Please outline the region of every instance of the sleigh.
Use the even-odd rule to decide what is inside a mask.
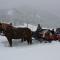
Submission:
[[[60,41],[60,34],[57,34],[56,32],[53,34],[50,29],[43,29],[39,32],[35,32],[37,31],[33,32],[32,38],[33,36],[35,39],[41,41],[39,42],[44,42],[42,41],[46,42],[59,41]]]

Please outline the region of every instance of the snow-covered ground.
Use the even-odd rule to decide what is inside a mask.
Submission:
[[[60,42],[56,41],[58,42],[53,41],[52,43],[40,43],[39,41],[35,40],[33,40],[33,44],[32,45],[28,45],[27,42],[25,42],[21,43],[20,39],[13,40],[13,47],[9,47],[9,44],[5,36],[0,36],[0,60],[60,60]],[[31,28],[32,26],[29,27],[32,29],[34,28]]]

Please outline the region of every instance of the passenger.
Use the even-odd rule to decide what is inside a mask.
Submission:
[[[53,28],[51,32],[53,33],[51,34],[55,34],[55,32]]]
[[[39,32],[40,32],[42,28],[41,27],[39,23],[36,31]]]
[[[36,32],[36,37],[37,39],[40,38],[39,31],[40,33],[42,29],[40,25],[41,24],[38,24]]]
[[[12,23],[9,24],[12,25]]]

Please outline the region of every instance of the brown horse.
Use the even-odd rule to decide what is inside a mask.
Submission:
[[[32,44],[32,33],[30,29],[28,28],[16,28],[9,24],[1,23],[0,22],[0,26],[2,26],[3,33],[4,33],[7,38],[10,45],[11,47],[12,45],[12,39],[21,39],[27,40],[28,44]],[[22,41],[23,41],[24,40],[22,40]]]

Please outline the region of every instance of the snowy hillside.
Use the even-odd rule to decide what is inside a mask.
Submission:
[[[35,40],[33,40],[33,44],[32,45],[28,45],[27,42],[25,42],[21,43],[20,39],[17,39],[13,40],[13,47],[9,47],[9,44],[5,36],[0,36],[0,60],[60,60],[60,42],[56,41],[58,42],[53,41],[52,43],[40,43],[39,41]],[[29,26],[32,30],[33,28],[32,27],[34,26],[30,25]],[[35,28],[36,30],[36,27]]]
[[[48,12],[48,11],[35,8],[30,7],[32,8],[28,7],[22,7],[18,8],[7,9],[3,9],[1,10],[0,8],[0,21],[3,22],[11,22],[15,25],[18,25],[24,23],[32,24],[37,25],[38,23],[45,27],[47,26],[48,27],[60,27],[60,17],[57,16],[52,13]]]

